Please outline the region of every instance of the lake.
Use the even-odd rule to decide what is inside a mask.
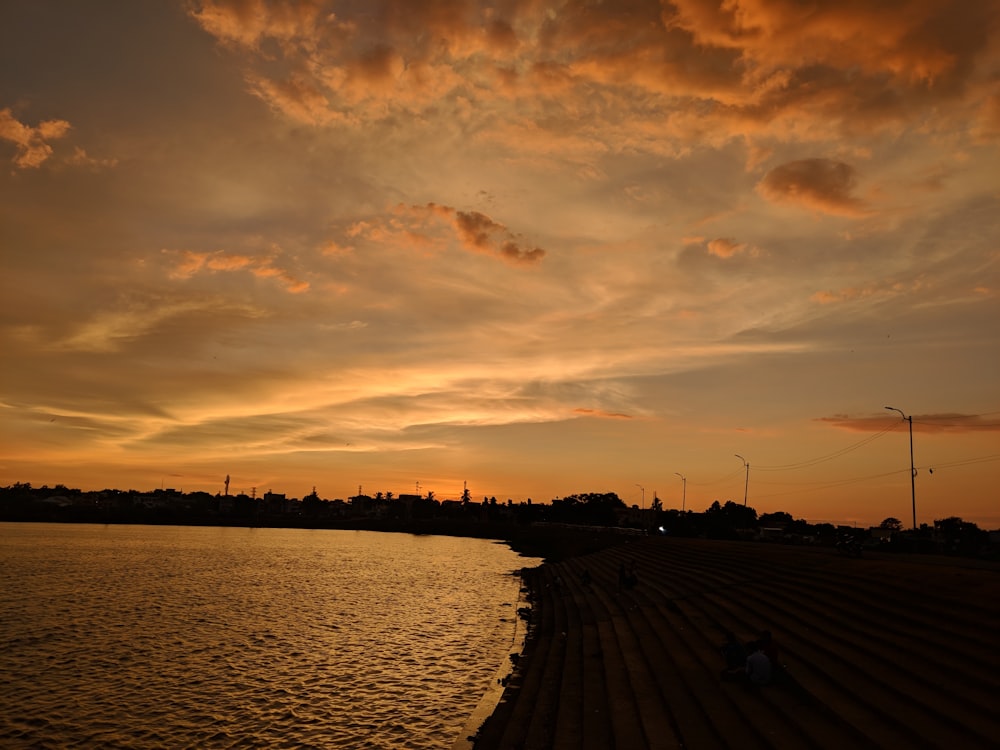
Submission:
[[[539,564],[489,540],[355,531],[244,528],[2,523],[0,530],[0,743],[5,747],[112,748],[449,748],[476,728],[467,725],[474,713],[480,719],[497,696],[497,677],[510,671],[508,656],[524,636],[518,617],[521,566]]]

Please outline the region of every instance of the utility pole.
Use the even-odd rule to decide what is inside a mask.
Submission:
[[[682,513],[685,512],[686,502],[686,478],[678,472],[674,473],[682,479]]]
[[[912,527],[915,531],[917,527],[915,504],[915,481],[916,471],[914,465],[912,415],[906,416],[902,410],[887,405],[884,409],[899,412],[903,420],[909,422],[909,444],[910,452],[911,486],[912,522]]]
[[[746,507],[747,503],[748,488],[749,474],[750,465],[740,454],[735,454],[737,458],[744,462],[746,473],[745,486],[744,503],[744,507]]]

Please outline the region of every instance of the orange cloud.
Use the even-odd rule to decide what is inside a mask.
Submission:
[[[289,272],[274,265],[271,260],[220,251],[210,252],[199,252],[184,250],[174,253],[180,256],[170,273],[170,278],[186,280],[203,271],[218,272],[228,272],[247,270],[257,278],[273,278],[281,282],[287,291],[294,294],[303,293],[309,289],[309,283],[295,277]],[[173,252],[165,250],[165,253]]]
[[[994,419],[988,420],[980,415],[970,415],[955,413],[943,413],[939,414],[912,415],[913,432],[934,433],[956,433],[985,431],[989,432],[1000,431],[1000,421]],[[829,417],[823,417],[816,420],[840,429],[858,432],[882,432],[900,419],[898,416],[884,415],[861,417],[851,417],[847,415],[837,415]]]
[[[227,43],[258,49],[263,42],[269,39],[276,40],[286,44],[305,41],[313,37],[322,19],[322,0],[298,0],[294,2],[272,2],[268,0],[205,0],[190,3],[189,12],[205,30]]]
[[[453,213],[453,226],[466,249],[496,254],[508,261],[519,263],[533,263],[541,260],[546,252],[539,248],[523,248],[517,239],[505,226],[478,212],[466,212],[450,209]]]
[[[790,162],[772,169],[757,185],[758,193],[772,202],[797,204],[829,214],[854,217],[864,216],[867,212],[862,202],[851,195],[856,182],[855,171],[849,164],[833,160],[816,158]]]
[[[354,248],[349,245],[342,245],[332,240],[328,240],[319,248],[322,255],[333,257],[346,257],[354,254]]]
[[[817,142],[846,133],[886,128],[905,129],[921,111],[921,127],[932,129],[977,116],[992,68],[990,40],[999,25],[994,0],[966,0],[958,13],[950,0],[894,0],[890,3],[818,0],[805,6],[794,0],[685,0],[629,3],[627,14],[617,3],[475,3],[468,0],[386,0],[367,13],[322,0],[281,3],[268,0],[191,0],[189,15],[224,45],[245,53],[251,90],[284,116],[316,126],[341,123],[359,126],[404,115],[467,125],[465,132],[523,151],[527,148],[588,163],[609,151],[646,152],[675,156],[696,145],[719,147],[736,138],[748,145],[748,169],[767,158],[771,141]],[[969,136],[992,137],[995,119],[988,109]],[[822,210],[858,211],[858,205],[821,201]]]
[[[843,287],[839,289],[817,291],[810,296],[811,301],[821,304],[830,304],[843,303],[874,298],[886,299],[901,295],[933,289],[935,285],[933,280],[926,276],[920,276],[904,282],[892,279],[881,280],[861,286]]]
[[[118,160],[113,158],[104,159],[92,157],[83,149],[75,146],[73,155],[68,158],[67,162],[75,166],[89,167],[95,169],[101,167],[113,167],[117,165]]]
[[[404,231],[409,244],[433,244],[425,232],[429,231],[428,220],[447,221],[464,250],[494,255],[512,263],[529,264],[540,262],[546,252],[537,247],[532,248],[524,245],[522,240],[505,226],[486,215],[475,211],[466,212],[432,202],[421,206],[398,205],[394,211],[395,216],[407,219],[409,224],[405,229],[400,226],[394,227],[398,231]],[[381,239],[381,227],[373,227],[362,222],[367,237]],[[359,232],[357,223],[349,231]]]
[[[247,256],[228,254],[218,254],[206,255],[205,260],[206,267],[212,270],[225,271],[237,270],[245,268],[253,264],[253,260]]]
[[[822,304],[832,304],[851,301],[868,298],[879,293],[880,290],[871,285],[866,287],[852,287],[835,290],[822,290],[814,293],[810,298],[813,301]]]
[[[1000,94],[994,94],[987,97],[984,101],[973,124],[973,133],[979,141],[991,141],[1000,139]]]
[[[246,77],[251,91],[264,101],[275,111],[309,125],[325,125],[344,118],[341,114],[331,109],[329,101],[320,86],[310,76],[295,73],[285,80],[278,81],[262,76],[251,74]]]
[[[55,140],[64,137],[71,127],[69,122],[62,120],[43,121],[36,127],[25,125],[16,119],[8,107],[0,111],[0,138],[16,145],[16,152],[13,162],[20,169],[37,168],[52,156],[53,150],[48,141]]]
[[[736,50],[748,76],[760,80],[772,71],[820,65],[839,70],[855,69],[871,75],[889,75],[906,84],[933,83],[968,68],[973,55],[988,43],[988,29],[996,24],[996,14],[987,0],[965,2],[959,13],[951,0],[900,0],[882,3],[817,0],[806,5],[794,0],[737,0],[721,3],[711,0],[673,0],[664,12],[665,24],[689,31],[699,44]]]
[[[204,267],[207,253],[196,253],[186,250],[179,253],[181,257],[173,269],[170,274],[172,278],[185,279],[190,278]]]
[[[308,282],[297,279],[287,272],[269,265],[259,265],[251,268],[251,273],[258,278],[274,278],[280,281],[285,287],[288,292],[295,294],[303,293],[308,290],[310,286]]]
[[[739,243],[730,238],[719,238],[707,242],[707,250],[710,254],[720,258],[728,258],[743,252],[746,248],[745,243]]]
[[[468,77],[488,77],[490,50],[510,50],[517,38],[511,26],[488,10],[478,12],[460,3],[422,2],[415,0],[385,3],[373,12],[353,15],[321,0],[281,3],[258,0],[204,0],[190,3],[189,15],[225,45],[250,52],[260,68],[248,74],[252,91],[284,114],[316,126],[335,121],[356,121],[385,116],[389,110],[407,109],[413,102],[421,106],[437,101],[447,92],[465,84]]]
[[[583,416],[610,419],[633,419],[631,415],[620,413],[616,413],[608,412],[603,410],[580,407],[573,409],[573,413]]]

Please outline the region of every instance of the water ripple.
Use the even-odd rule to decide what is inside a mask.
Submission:
[[[126,748],[418,748],[449,748],[505,660],[517,624],[511,614],[520,584],[511,571],[526,563],[503,546],[480,540],[332,531],[0,524],[0,674],[0,743],[7,747]]]

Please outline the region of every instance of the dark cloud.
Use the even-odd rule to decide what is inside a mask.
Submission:
[[[408,242],[425,244],[431,241],[425,236],[423,223],[430,218],[449,223],[462,246],[469,251],[491,254],[513,263],[530,264],[540,262],[545,254],[545,249],[525,247],[519,237],[510,231],[505,225],[478,211],[462,211],[449,206],[431,203],[421,206],[398,206],[395,212],[397,216],[406,216],[412,224],[406,231]]]
[[[534,263],[539,261],[546,255],[542,248],[525,249],[505,226],[478,212],[466,212],[454,210],[454,223],[457,233],[467,249],[495,253],[506,260],[518,263]]]
[[[779,166],[771,170],[757,185],[757,190],[762,196],[771,201],[797,204],[829,214],[857,217],[868,213],[863,202],[851,195],[856,183],[855,170],[849,164],[829,159],[815,158],[794,161]]]
[[[485,215],[478,212],[471,212],[455,211],[455,226],[465,245],[480,249],[486,249],[490,247],[490,237],[497,232],[506,232],[505,228]]]
[[[545,251],[540,248],[526,249],[519,247],[516,242],[509,241],[504,243],[500,250],[502,257],[515,262],[526,263],[532,263],[540,261],[545,256]]]

